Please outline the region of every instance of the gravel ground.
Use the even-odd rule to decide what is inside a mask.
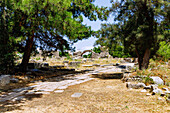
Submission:
[[[170,107],[162,96],[162,100],[158,100],[159,95],[151,96],[146,96],[146,93],[139,92],[143,89],[134,89],[130,90],[125,87],[125,83],[122,83],[122,81],[118,79],[101,79],[95,78],[94,80],[80,84],[72,86],[70,86],[62,92],[60,93],[51,92],[50,94],[31,97],[20,102],[11,104],[5,104],[0,106],[0,112],[17,113],[103,113],[139,113],[137,112],[144,113],[169,113],[170,111]],[[75,93],[82,93],[82,96],[78,97],[70,97]]]

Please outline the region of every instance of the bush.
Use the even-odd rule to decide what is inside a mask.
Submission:
[[[158,55],[162,57],[163,57],[164,60],[168,60],[170,57],[170,43],[168,42],[167,44],[165,41],[161,41],[163,42],[160,42],[160,47],[158,51],[157,52]]]
[[[131,57],[131,55],[129,53],[125,54],[124,49],[124,47],[122,46],[116,46],[116,48],[115,49],[110,51],[109,53],[114,57],[124,58]]]
[[[93,50],[95,53],[101,53],[100,47],[94,47]]]

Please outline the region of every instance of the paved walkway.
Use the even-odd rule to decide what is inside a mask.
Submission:
[[[17,89],[13,89],[13,92],[11,92],[5,95],[1,95],[0,98],[0,102],[11,101],[15,101],[24,99],[26,95],[41,94],[50,94],[50,92],[55,92],[57,93],[64,92],[65,89],[70,86],[79,84],[95,79],[90,77],[90,76],[92,73],[109,72],[120,72],[121,70],[113,66],[108,66],[110,67],[103,68],[99,68],[95,70],[85,74],[81,74],[73,75],[74,74],[69,75],[61,76],[64,77],[64,80],[58,81],[59,79],[58,77],[50,78],[54,81],[52,82],[48,82],[50,81],[44,82],[36,82],[35,85],[34,85],[27,87]]]

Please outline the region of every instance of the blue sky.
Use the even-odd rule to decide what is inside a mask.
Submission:
[[[97,38],[91,37],[88,39],[87,39],[79,41],[72,46],[76,47],[76,51],[80,51],[92,49],[96,39]],[[97,31],[95,30],[99,30],[101,26],[101,23],[107,23],[105,22],[110,23],[114,22],[113,21],[113,18],[108,18],[108,20],[106,21],[99,21],[101,20],[94,21],[90,21],[86,18],[84,18],[83,23],[84,24],[85,24],[92,27],[91,28],[91,29]],[[94,4],[99,6],[100,8],[101,6],[110,7],[111,5],[110,0],[96,0]]]

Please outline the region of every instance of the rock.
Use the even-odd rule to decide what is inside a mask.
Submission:
[[[93,67],[93,65],[82,65],[82,67]]]
[[[57,93],[61,93],[65,91],[63,90],[57,90],[53,92]]]
[[[129,82],[127,84],[126,82],[126,87],[129,88],[137,89],[142,88],[146,86],[144,83],[132,84]]]
[[[135,63],[123,63],[125,64],[120,64],[119,67],[120,68],[128,70],[132,70],[130,69],[134,68]]]
[[[142,90],[140,91],[142,92],[146,92],[148,91],[144,89]]]
[[[98,53],[92,52],[92,54],[91,58],[96,58],[96,59],[100,58],[100,54]]]
[[[151,94],[149,93],[147,93],[146,96],[151,96]]]
[[[74,51],[73,56],[81,56],[82,52],[80,51],[76,52],[75,53]]]
[[[132,63],[133,59],[132,61],[132,58],[124,58],[124,61],[131,63]]]
[[[110,53],[105,51],[100,53],[100,58],[108,58],[110,54],[108,54]]]
[[[100,67],[100,64],[92,64],[92,66]]]
[[[34,94],[40,95],[45,94],[50,94],[50,92],[35,92]]]
[[[160,97],[158,97],[158,100],[164,100]]]
[[[162,92],[162,90],[160,89],[155,89],[152,91],[152,95],[159,94],[163,93]]]
[[[69,86],[61,86],[56,89],[65,89]]]
[[[164,85],[164,82],[160,77],[156,76],[152,76],[149,78],[153,79],[154,83],[158,85]]]
[[[120,60],[120,63],[125,63],[125,60]]]
[[[74,93],[74,94],[70,96],[72,97],[78,97],[82,96],[82,93]]]
[[[15,98],[11,100],[13,101],[19,101],[24,99],[26,97],[24,96],[20,96],[19,97],[15,97]]]
[[[79,66],[81,62],[77,62],[79,61],[75,62],[77,61],[73,62],[70,62],[69,65],[70,66],[74,67]]]
[[[4,86],[10,83],[10,75],[1,75],[0,78],[0,86]]]
[[[54,58],[61,57],[59,55],[59,51],[55,51],[52,53]]]

